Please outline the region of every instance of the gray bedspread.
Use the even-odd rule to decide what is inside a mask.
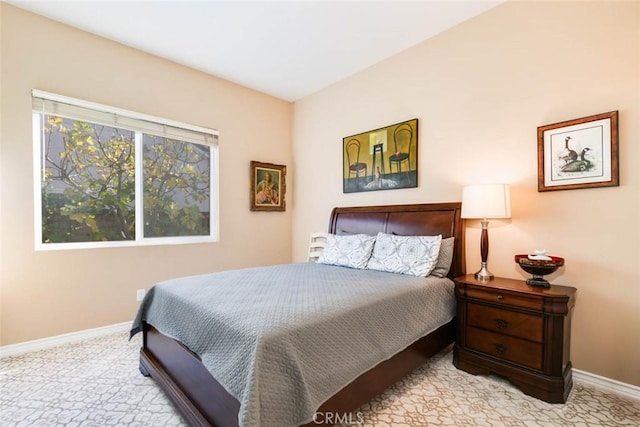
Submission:
[[[298,425],[311,421],[315,410],[327,399],[360,375],[453,318],[455,314],[454,285],[449,279],[425,278],[368,270],[361,270],[311,263],[300,263],[230,271],[175,279],[159,283],[148,292],[140,307],[132,326],[131,337],[141,330],[142,321],[146,321],[163,333],[178,340],[200,356],[204,365],[225,389],[241,403],[239,421],[241,426],[285,427]]]

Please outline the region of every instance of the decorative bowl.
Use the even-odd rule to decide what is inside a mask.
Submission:
[[[525,255],[515,255],[515,262],[525,271],[533,275],[534,276],[526,281],[527,284],[533,286],[550,287],[549,282],[542,277],[544,276],[553,273],[560,267],[564,265],[564,258],[553,256],[549,256],[550,260],[542,260],[530,259],[529,255],[523,254]]]

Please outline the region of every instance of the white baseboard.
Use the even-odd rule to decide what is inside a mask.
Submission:
[[[71,333],[69,333],[55,336],[26,342],[3,346],[0,347],[0,358],[19,355],[25,353],[54,347],[65,344],[108,335],[114,333],[128,331],[133,323],[130,321]]]
[[[61,345],[99,337],[114,333],[126,331],[130,329],[132,322],[124,322],[120,323],[72,333],[64,334],[37,340],[4,346],[0,347],[0,358],[18,355],[34,351],[50,348]],[[574,382],[593,387],[599,390],[615,394],[625,398],[640,401],[640,387],[579,370],[574,369],[572,370]]]
[[[640,387],[618,381],[590,373],[574,369],[572,369],[573,378],[574,382],[579,383],[583,385],[587,385],[602,391],[611,393],[631,400],[640,401]]]

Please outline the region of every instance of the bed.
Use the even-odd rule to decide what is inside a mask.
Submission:
[[[244,417],[240,402],[228,392],[230,380],[219,374],[219,382],[204,365],[208,358],[203,359],[178,340],[171,337],[178,335],[168,331],[159,319],[140,323],[143,335],[143,344],[140,355],[140,370],[143,375],[151,376],[172,401],[188,423],[194,426],[239,426],[239,415],[245,425],[275,425],[267,420],[257,421]],[[336,208],[332,211],[328,231],[333,234],[365,234],[374,236],[379,232],[402,236],[420,236],[442,235],[442,239],[454,236],[453,260],[448,275],[449,279],[465,274],[464,247],[464,233],[460,217],[460,203],[438,203],[402,205]],[[435,354],[453,342],[455,335],[455,319],[450,319],[419,338],[406,348],[402,347],[390,357],[382,357],[339,390],[315,407],[318,414],[348,414],[370,400]],[[322,266],[300,265],[296,269],[309,271],[303,274],[333,274],[334,270]],[[262,400],[261,408],[274,398],[263,392],[269,389],[269,384],[259,395]],[[332,365],[331,358],[326,358],[330,366],[322,368],[338,371],[342,366]],[[381,278],[373,273],[367,273],[373,283]],[[201,326],[202,319],[196,316],[191,322]],[[280,274],[280,266],[273,266],[273,274]],[[353,332],[348,340],[358,339],[358,332]],[[191,279],[196,285],[203,279],[199,276]],[[309,425],[316,425],[323,420],[315,418]],[[158,295],[153,303],[162,304],[162,298]],[[246,269],[250,273],[263,272],[256,269]],[[182,313],[191,311],[183,309],[173,309]],[[265,383],[264,377],[259,377],[261,385]],[[322,348],[307,347],[321,352]],[[356,274],[347,269],[343,269],[348,274]],[[228,280],[234,280],[234,276],[228,276]],[[280,386],[273,384],[273,390]]]

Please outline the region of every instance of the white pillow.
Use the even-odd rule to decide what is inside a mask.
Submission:
[[[371,255],[374,244],[376,240],[376,236],[371,236],[364,234],[340,235],[329,234],[327,237],[326,245],[319,258],[317,263],[341,266],[360,269],[364,269]]]
[[[425,277],[429,275],[434,268],[438,259],[442,236],[401,236],[382,233],[378,233],[372,254],[367,265],[368,269]]]

